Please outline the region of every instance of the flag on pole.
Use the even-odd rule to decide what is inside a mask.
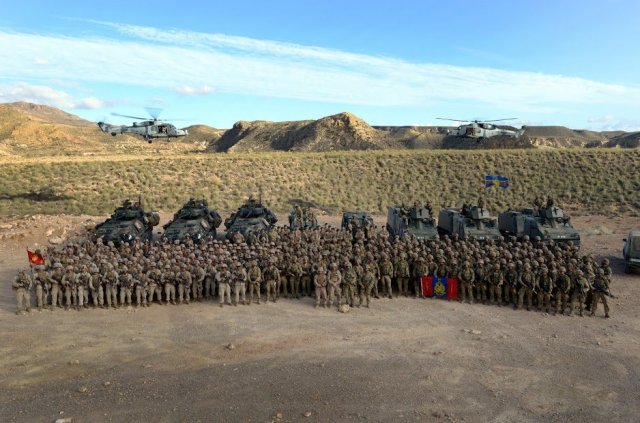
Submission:
[[[509,181],[507,177],[500,175],[485,175],[485,189],[496,187],[502,188],[504,189],[509,187]]]
[[[27,249],[28,257],[28,259],[31,265],[44,265],[44,258],[41,253],[36,252],[32,252]]]
[[[422,295],[425,297],[445,298],[449,300],[458,298],[458,279],[456,278],[439,277],[429,276],[422,276],[421,283]]]

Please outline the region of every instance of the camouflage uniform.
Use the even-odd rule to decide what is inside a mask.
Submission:
[[[392,297],[392,288],[391,279],[394,273],[393,264],[389,258],[385,256],[380,266],[380,271],[383,287],[383,292],[387,293],[389,299],[393,298]]]
[[[473,289],[475,278],[475,273],[471,267],[470,263],[467,259],[463,264],[457,276],[460,284],[460,299],[463,303],[468,300],[469,302],[473,303]]]
[[[396,275],[398,283],[398,296],[403,295],[408,297],[408,284],[410,273],[409,265],[406,259],[406,254],[402,253],[398,262],[396,269]]]
[[[493,270],[489,274],[488,279],[490,290],[490,302],[495,304],[502,305],[502,285],[504,281],[502,272],[499,264],[495,264]]]
[[[264,274],[264,278],[266,282],[266,292],[265,290],[266,298],[266,302],[268,302],[270,298],[275,302],[277,301],[277,290],[278,280],[280,280],[280,273],[278,269],[274,266],[273,262],[269,262],[269,264],[265,270]]]
[[[555,296],[556,302],[556,313],[560,312],[562,315],[566,309],[568,304],[570,305],[570,294],[572,285],[571,283],[571,279],[566,273],[566,269],[563,267],[561,267],[556,281],[556,292]]]
[[[524,298],[526,294],[527,300],[527,310],[529,310],[532,305],[532,296],[537,287],[537,278],[531,270],[529,263],[525,263],[524,270],[521,275],[520,280],[521,285],[518,294],[518,304],[517,308],[521,308],[523,305]]]
[[[252,260],[251,265],[247,273],[248,278],[250,286],[250,291],[249,306],[254,300],[254,291],[257,297],[257,303],[260,304],[261,298],[260,290],[260,286],[262,281],[262,272],[260,268],[257,264],[257,260]],[[268,295],[270,287],[267,287],[267,302],[269,298]]]
[[[578,303],[579,315],[582,317],[586,298],[586,294],[591,288],[589,281],[585,278],[584,273],[579,270],[576,272],[575,279],[573,285],[574,287],[571,300],[571,308],[569,314],[570,316],[575,308],[575,304],[577,300]]]
[[[219,270],[216,274],[216,282],[218,286],[219,294],[219,301],[220,307],[223,307],[226,298],[228,305],[231,305],[231,288],[230,283],[232,279],[232,274],[228,271],[227,266],[224,262],[219,266]]]
[[[546,304],[546,312],[549,313],[551,305],[551,300],[552,292],[554,288],[554,283],[552,278],[547,269],[543,269],[539,279],[538,302],[538,311],[541,311]]]
[[[327,275],[323,267],[321,265],[317,270],[317,271],[314,277],[315,295],[316,302],[315,303],[315,308],[319,307],[321,301],[324,300],[324,306],[328,307],[327,293],[326,289],[327,285]]]
[[[65,309],[68,310],[72,305],[72,291],[75,291],[76,276],[71,266],[68,266],[64,275],[62,279],[61,284],[64,289],[65,301]]]
[[[357,282],[358,278],[356,272],[348,261],[345,266],[344,274],[343,293],[343,297],[345,298],[345,302],[349,304],[352,307],[354,307],[355,300],[357,293]]]
[[[602,301],[604,308],[606,318],[609,318],[609,307],[606,299],[607,295],[611,295],[609,289],[609,280],[606,274],[605,269],[600,268],[594,280],[591,310],[591,316],[594,316],[597,308],[598,302]]]
[[[30,290],[32,283],[30,276],[28,276],[24,270],[21,270],[12,285],[13,288],[16,292],[16,297],[17,301],[16,308],[16,314],[20,314],[23,310],[24,306],[24,311],[29,312],[31,303]]]
[[[328,301],[330,306],[332,306],[334,301],[334,297],[335,297],[338,308],[341,304],[341,293],[342,275],[338,268],[337,263],[332,263],[331,268],[327,275],[328,287]]]
[[[240,300],[240,296],[242,299],[242,304],[246,306],[246,288],[247,274],[245,270],[240,262],[235,262],[235,268],[233,273],[234,283],[234,292],[235,300],[234,305],[237,306]]]

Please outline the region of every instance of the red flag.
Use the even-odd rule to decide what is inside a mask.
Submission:
[[[28,257],[30,264],[35,265],[44,265],[44,258],[40,253],[32,252],[27,249]]]

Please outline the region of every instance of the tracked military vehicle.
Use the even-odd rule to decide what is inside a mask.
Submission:
[[[124,242],[128,243],[136,239],[144,239],[151,240],[153,233],[153,227],[159,223],[159,215],[155,212],[145,212],[139,201],[132,204],[130,200],[125,200],[122,205],[115,210],[111,217],[96,226],[94,234],[95,239],[101,239],[105,244],[112,242],[117,245]]]
[[[354,225],[358,228],[373,226],[373,218],[366,212],[358,211],[353,212],[343,212],[341,227],[343,229],[353,229]]]
[[[440,210],[437,229],[441,236],[447,235],[452,236],[457,234],[460,239],[467,239],[472,237],[480,241],[497,240],[501,238],[496,221],[485,208],[481,208],[476,206],[468,207],[465,205],[461,210],[453,208],[445,208]]]
[[[566,216],[561,208],[553,206],[548,207],[530,208],[524,208],[517,210],[509,210],[499,215],[498,222],[500,232],[505,236],[514,236],[520,239],[526,235],[532,240],[536,237],[540,237],[543,242],[547,242],[551,240],[562,243],[571,241],[575,245],[580,245],[580,236],[576,229],[571,225],[570,218]]]
[[[192,198],[174,215],[172,220],[163,226],[164,231],[163,236],[171,241],[182,241],[188,237],[196,243],[208,238],[215,238],[216,234],[216,229],[222,222],[220,215],[214,210],[209,208],[206,200],[196,200]]]
[[[318,223],[317,219],[311,209],[307,208],[303,209],[298,206],[297,205],[288,216],[289,226],[290,230],[303,229],[310,229],[318,227]]]
[[[234,233],[239,232],[246,238],[249,232],[258,232],[262,230],[268,230],[272,228],[278,220],[276,216],[258,200],[250,197],[247,202],[240,207],[237,212],[232,214],[229,218],[225,220],[225,227],[227,231],[227,238],[232,238]]]
[[[438,234],[430,209],[416,205],[410,208],[406,208],[402,206],[388,207],[387,224],[387,229],[390,239],[394,239],[397,236],[402,238],[408,235],[412,235],[419,239],[430,240],[437,240]]]

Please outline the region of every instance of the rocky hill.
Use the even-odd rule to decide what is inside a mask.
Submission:
[[[353,114],[345,112],[315,120],[280,122],[254,121],[250,122],[242,121],[238,122],[218,139],[210,142],[206,151],[215,152],[277,151],[321,151],[354,150],[409,149],[486,149],[543,147],[558,148],[585,147],[615,147],[632,148],[638,146],[639,133],[626,133],[619,131],[599,132],[583,130],[574,130],[559,126],[534,126],[528,127],[523,137],[516,139],[509,137],[494,137],[480,142],[468,138],[447,136],[446,127],[409,126],[372,126]]]
[[[171,150],[186,151],[203,149],[207,143],[221,135],[222,131],[203,125],[197,125],[189,129],[190,136],[172,142],[160,141],[150,146],[138,137],[123,135],[113,137],[100,131],[96,124],[53,107],[23,102],[0,104],[0,156],[66,155],[81,155],[137,152],[141,150],[150,151]]]
[[[480,142],[472,139],[447,136],[447,127],[413,126],[372,126],[357,116],[346,112],[314,120],[279,122],[257,121],[238,121],[231,129],[224,131],[204,125],[188,126],[189,136],[168,142],[159,140],[149,145],[137,137],[124,135],[113,137],[100,131],[94,123],[52,107],[22,102],[0,104],[0,156],[81,155],[148,152],[161,153],[201,151],[216,152],[317,151],[405,149],[469,149],[602,147],[635,148],[640,145],[640,132],[628,133],[620,131],[598,132],[572,129],[558,126],[530,126],[520,139],[505,137],[496,137]]]

